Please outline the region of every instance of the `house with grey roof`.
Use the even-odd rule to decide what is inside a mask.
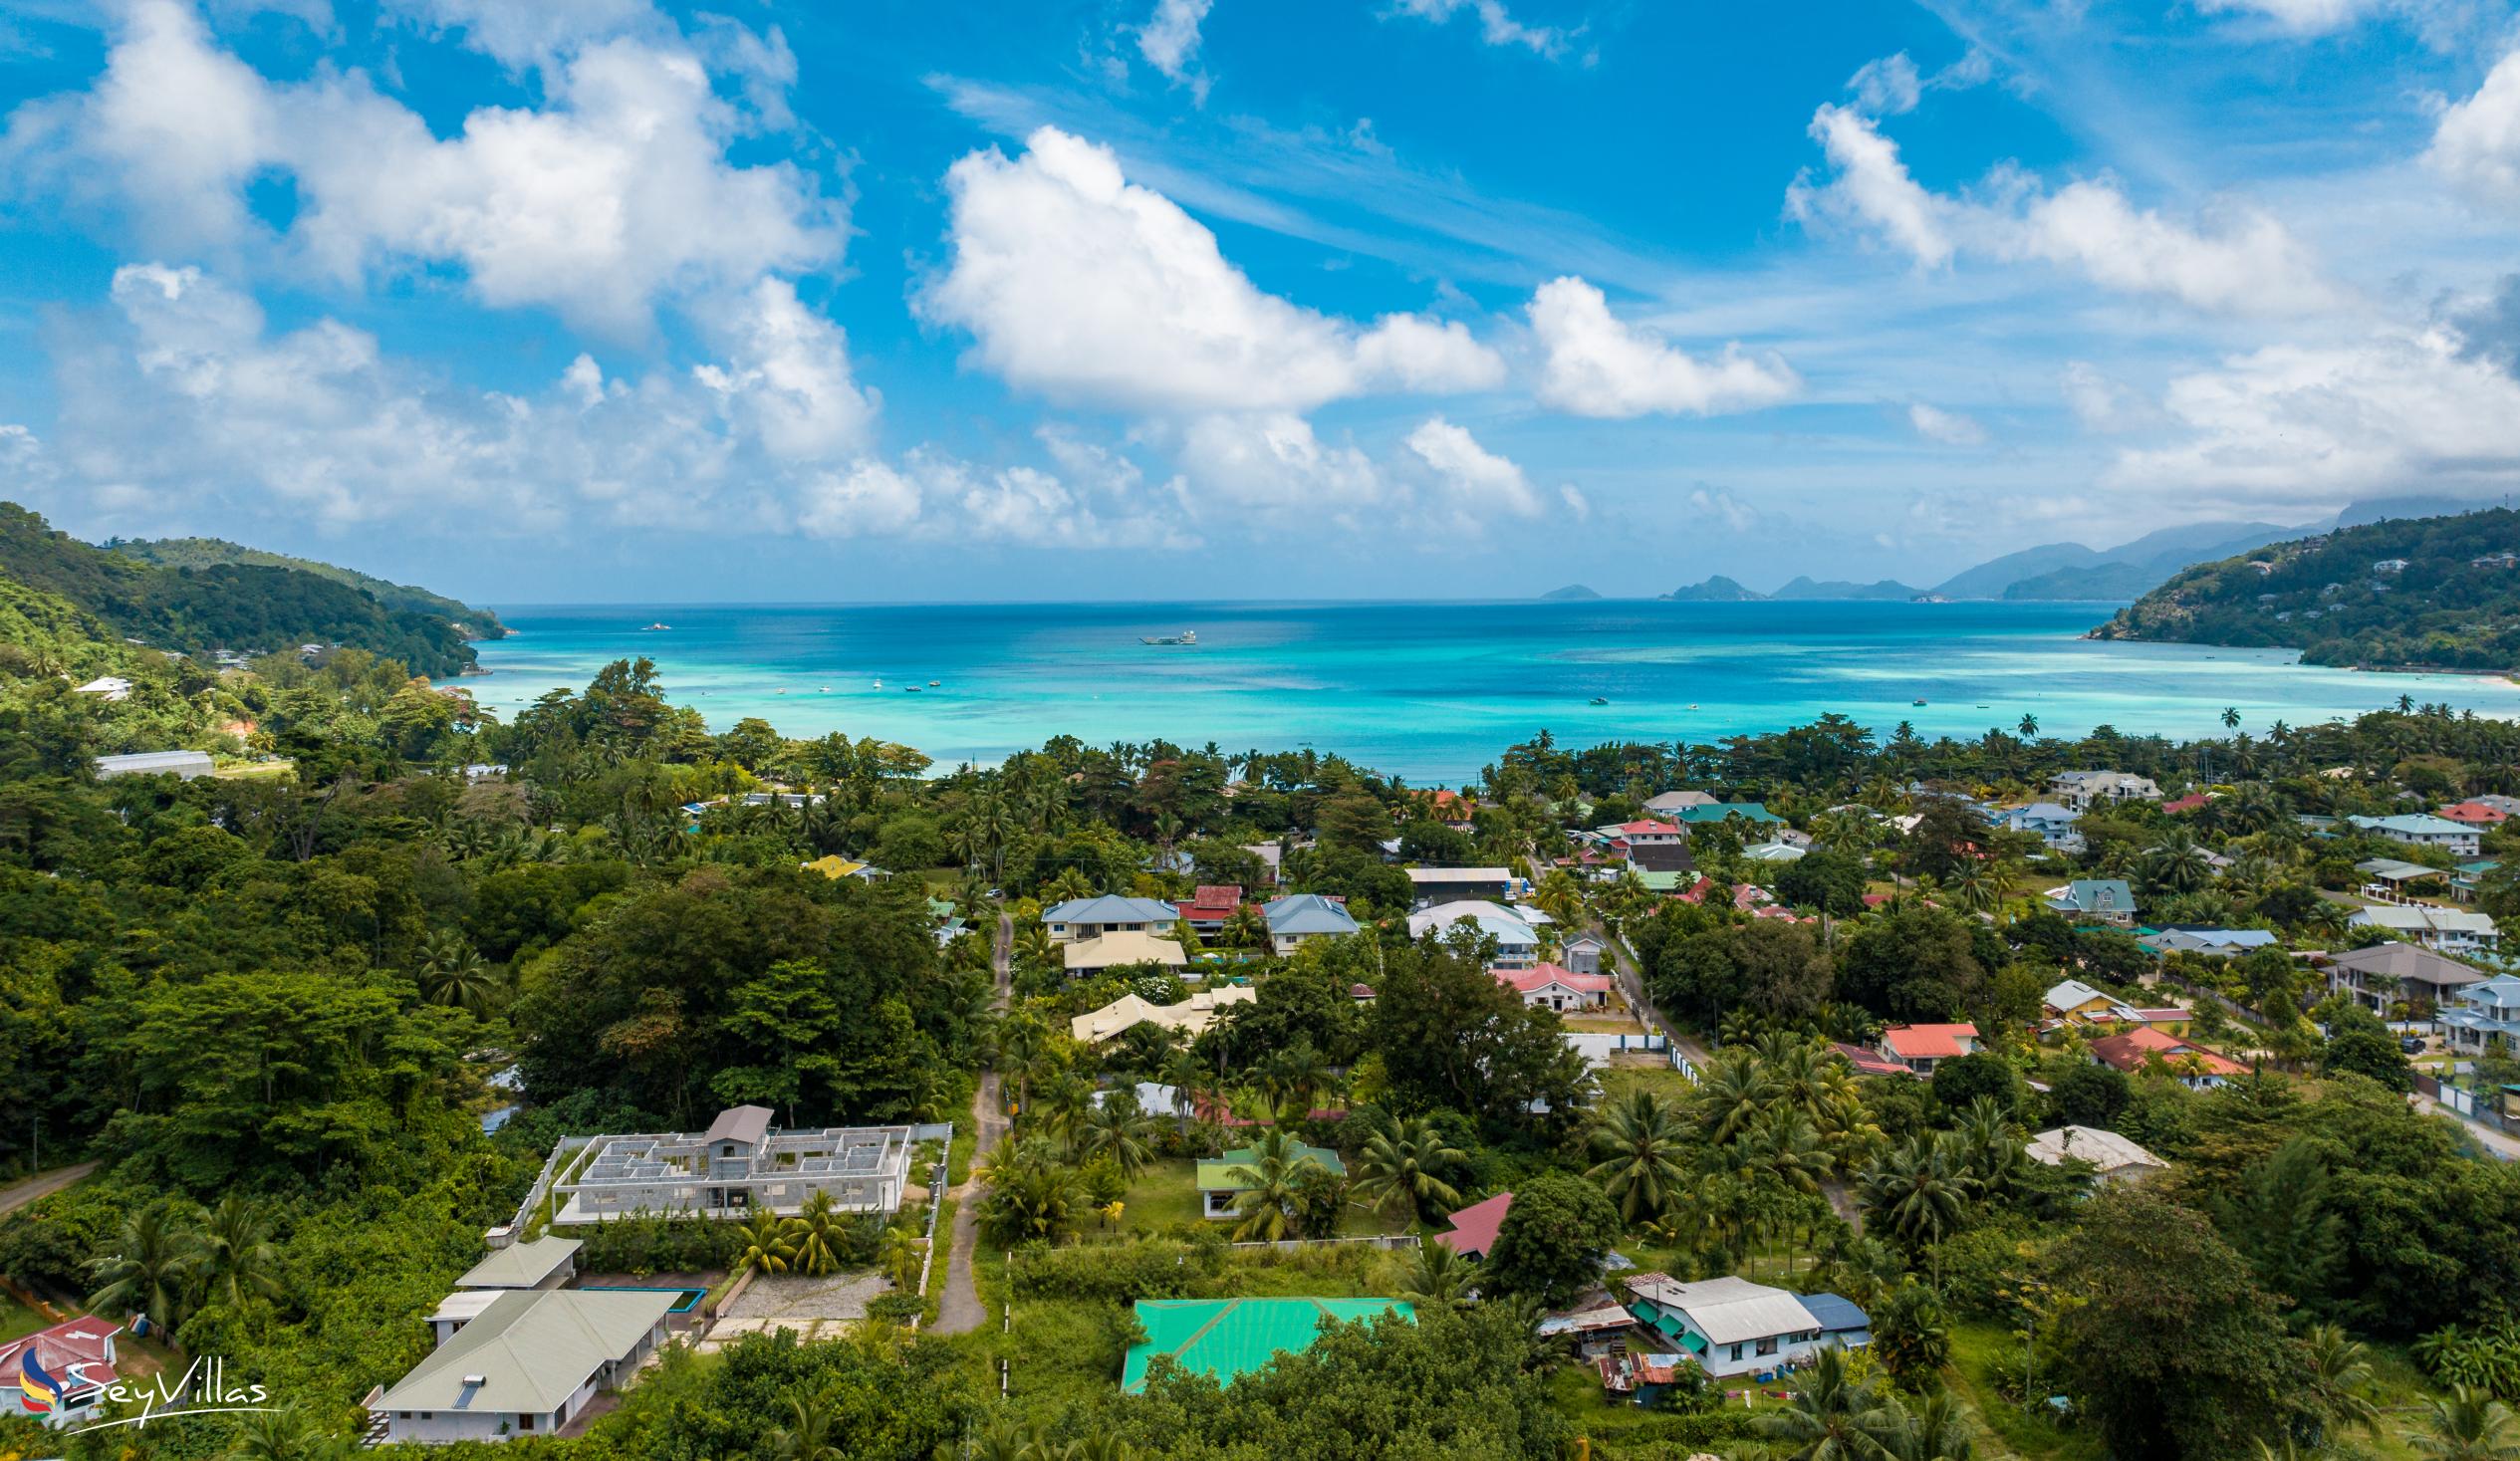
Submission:
[[[1041,920],[1055,943],[1102,937],[1110,932],[1164,933],[1170,930],[1180,914],[1174,904],[1156,899],[1115,895],[1066,900],[1042,909]]]
[[[2151,778],[2109,770],[2079,770],[2060,773],[2051,779],[2050,789],[2056,801],[2079,814],[2088,812],[2095,803],[2161,799],[2161,790]]]
[[[888,1216],[900,1207],[913,1130],[908,1126],[774,1128],[768,1107],[745,1105],[724,1109],[705,1132],[600,1135],[591,1139],[587,1153],[568,1162],[552,1190],[564,1200],[556,1221],[566,1227],[632,1216],[681,1214],[741,1220],[762,1209],[792,1216],[816,1193],[829,1193],[839,1211]]]
[[[2038,835],[2050,852],[2077,855],[2086,850],[2086,842],[2076,825],[2080,819],[2080,813],[2052,800],[2002,812],[1995,820],[1998,826],[2010,831]]]
[[[1273,951],[1281,956],[1289,955],[1304,942],[1317,938],[1346,936],[1358,932],[1358,925],[1341,900],[1314,893],[1296,893],[1270,900],[1260,909],[1268,927]]]
[[[1632,1312],[1638,1322],[1691,1355],[1707,1374],[1718,1377],[1778,1370],[1831,1346],[1854,1346],[1869,1341],[1869,1320],[1860,1308],[1836,1295],[1804,1296],[1730,1276],[1683,1284],[1662,1273],[1645,1273],[1628,1279]],[[1811,1300],[1828,1300],[1825,1314],[1812,1308]]]
[[[1518,881],[1509,867],[1414,866],[1403,869],[1411,884],[1413,906],[1464,899],[1507,899],[1513,892]]]
[[[216,767],[209,753],[186,750],[173,750],[103,756],[95,758],[93,764],[95,775],[101,780],[127,776],[171,774],[185,781],[211,775]]]
[[[2393,941],[2333,955],[2325,959],[2328,987],[2387,1019],[2394,1005],[2426,1003],[2437,1009],[2449,1005],[2457,992],[2481,983],[2488,977],[2483,971],[2416,944]]]
[[[2457,857],[2475,857],[2479,854],[2480,833],[2476,828],[2431,815],[2418,813],[2382,817],[2355,816],[2348,819],[2354,827],[2389,840],[2412,846],[2438,848]]]
[[[2454,993],[2452,1005],[2436,1015],[2435,1024],[2446,1046],[2456,1053],[2482,1053],[2495,1038],[2501,1039],[2506,1050],[2520,1050],[2520,976],[2498,975]]]
[[[458,1290],[556,1289],[563,1287],[576,1275],[575,1260],[582,1246],[579,1240],[548,1236],[496,1249],[455,1282]]]
[[[1658,816],[1669,817],[1690,809],[1718,805],[1718,799],[1706,792],[1694,790],[1675,790],[1658,794],[1642,803],[1644,810]]]
[[[2423,903],[2368,905],[2357,909],[2349,918],[2349,927],[2383,929],[2401,941],[2411,941],[2447,953],[2491,952],[2499,946],[2500,930],[2493,917],[2483,912]]]
[[[1431,931],[1441,936],[1466,919],[1479,933],[1495,940],[1496,950],[1490,969],[1525,969],[1537,962],[1540,940],[1535,924],[1536,910],[1525,915],[1490,901],[1463,900],[1425,908],[1409,915],[1410,937],[1422,937]]]
[[[369,1402],[370,1412],[383,1421],[386,1441],[432,1444],[558,1434],[579,1418],[600,1392],[621,1387],[665,1338],[667,1315],[678,1297],[672,1291],[520,1289],[501,1291],[475,1315],[443,1329],[437,1347],[398,1381]]]
[[[2053,910],[2073,916],[2087,917],[2118,925],[2132,925],[2136,911],[2136,899],[2129,882],[2124,879],[2076,879],[2061,887],[2051,889],[2047,895],[2048,906]]]

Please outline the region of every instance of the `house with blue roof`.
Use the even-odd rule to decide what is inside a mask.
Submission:
[[[1736,818],[1752,824],[1781,824],[1785,819],[1767,810],[1760,802],[1720,802],[1681,808],[1669,815],[1684,826],[1718,824]]]
[[[1829,1347],[1856,1347],[1870,1342],[1869,1317],[1855,1304],[1834,1294],[1802,1295],[1729,1276],[1683,1284],[1660,1272],[1632,1276],[1627,1282],[1633,1315],[1657,1340],[1670,1343],[1693,1358],[1708,1375],[1718,1377],[1775,1372]]]
[[[2132,925],[2137,909],[2136,897],[2127,879],[2076,879],[2064,886],[2050,890],[2047,896],[2048,907],[2058,912],[2119,925]]]
[[[2050,852],[2079,855],[2087,845],[2077,828],[2080,813],[2055,802],[2040,802],[2000,813],[1995,820],[1997,825],[2008,831],[2039,835]]]
[[[2475,858],[2480,852],[2480,832],[2475,828],[2427,814],[2404,814],[2386,817],[2355,816],[2347,820],[2356,828],[2406,845],[2441,849],[2460,858]]]
[[[1264,904],[1261,911],[1269,929],[1273,951],[1281,957],[1293,953],[1302,943],[1317,938],[1346,936],[1357,932],[1359,926],[1342,901],[1312,892],[1283,895]]]
[[[1175,904],[1157,899],[1111,895],[1061,901],[1044,909],[1040,916],[1053,941],[1063,943],[1098,938],[1112,932],[1167,933],[1180,916]]]
[[[2446,1047],[2456,1053],[2479,1054],[2498,1036],[2508,1051],[2520,1052],[2520,977],[2506,973],[2453,992],[2451,1002],[2438,1011],[2434,1021]]]

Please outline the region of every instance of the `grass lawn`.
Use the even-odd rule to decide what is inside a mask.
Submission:
[[[2015,1407],[1998,1393],[1991,1379],[1997,1360],[2016,1356],[2019,1345],[2008,1330],[1991,1323],[1955,1324],[1950,1331],[1952,1362],[1945,1374],[1955,1395],[1969,1404],[1979,1420],[2012,1453],[2026,1457],[2059,1458],[2063,1461],[2100,1461],[2106,1452],[2097,1433],[2087,1430],[2067,1431]]]
[[[0,1294],[0,1343],[5,1343],[48,1327],[48,1323],[37,1311],[22,1304],[6,1294]]]
[[[1124,1192],[1121,1227],[1129,1232],[1162,1234],[1203,1222],[1200,1193],[1194,1188],[1196,1160],[1172,1157],[1147,1166]],[[1395,1208],[1388,1213],[1370,1211],[1352,1202],[1343,1212],[1339,1236],[1350,1237],[1401,1234],[1412,1230],[1413,1223],[1406,1211]],[[1089,1224],[1085,1234],[1090,1242],[1102,1230]],[[1214,1223],[1221,1230],[1230,1226],[1230,1219]]]
[[[1594,1033],[1640,1034],[1645,1033],[1642,1025],[1633,1016],[1625,1014],[1594,1013],[1590,1014],[1563,1014],[1560,1019],[1569,1031]]]
[[[1688,1078],[1679,1071],[1663,1065],[1623,1066],[1615,1065],[1600,1070],[1598,1076],[1605,1103],[1625,1100],[1633,1091],[1646,1090],[1674,1099],[1684,1099],[1694,1089]]]

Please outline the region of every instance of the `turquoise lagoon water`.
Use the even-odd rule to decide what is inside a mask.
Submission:
[[[1925,735],[1975,735],[2035,714],[2043,734],[2078,735],[2104,722],[2129,733],[2219,734],[2222,707],[2237,706],[2248,729],[2359,714],[2407,695],[2505,717],[2520,715],[2520,686],[2499,678],[2363,673],[2298,665],[2292,652],[2082,640],[2114,606],[2035,604],[1679,603],[1600,602],[898,606],[671,605],[500,608],[515,636],[478,646],[488,676],[467,683],[505,718],[554,686],[582,687],[607,660],[648,655],[673,702],[695,706],[715,730],[758,715],[793,737],[838,731],[915,745],[941,763],[990,762],[1064,732],[1094,744],[1158,738],[1231,750],[1316,748],[1421,782],[1471,779],[1505,747],[1546,728],[1567,745],[1617,740],[1699,741],[1790,726],[1834,710],[1885,733],[1904,719]],[[1143,646],[1140,635],[1197,632],[1193,648]]]

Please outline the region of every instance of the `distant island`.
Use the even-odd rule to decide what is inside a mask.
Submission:
[[[2451,516],[2383,521],[2288,541],[2184,570],[2092,631],[2097,638],[2298,648],[2309,664],[2508,671],[2520,665],[2520,512],[2493,508]]]
[[[1600,600],[1603,596],[1588,586],[1578,584],[1562,587],[1542,595],[1540,599],[1545,602],[1579,602]]]
[[[1713,576],[1697,584],[1683,587],[1661,596],[1662,600],[1676,602],[1758,602],[1766,597],[1746,588],[1728,577]]]

